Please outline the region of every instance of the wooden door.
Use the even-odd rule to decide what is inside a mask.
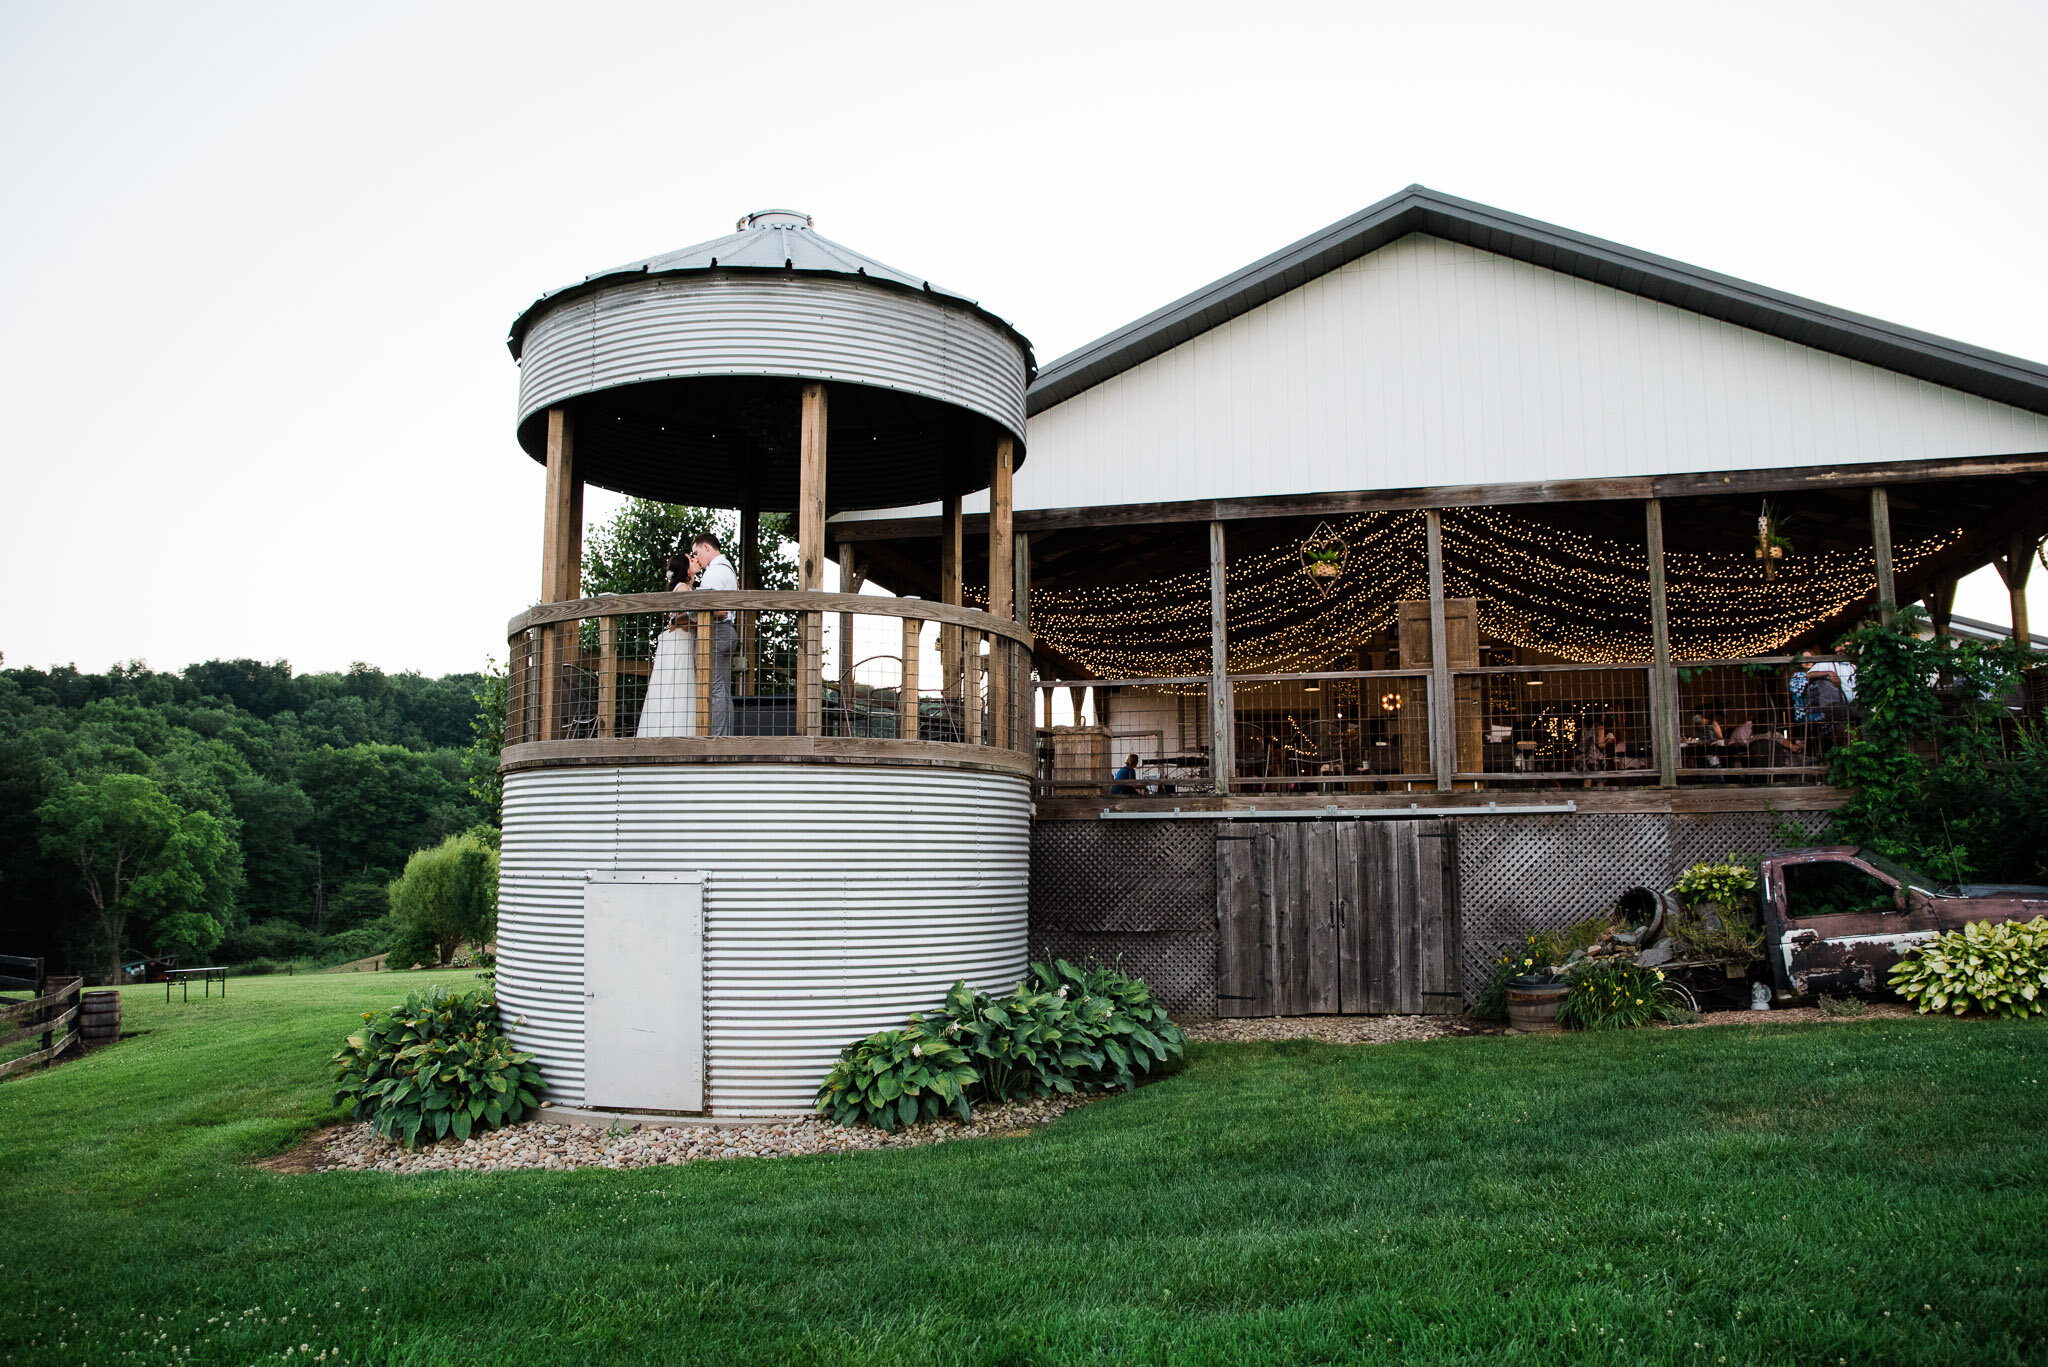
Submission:
[[[1460,1008],[1454,826],[1442,820],[1232,823],[1216,834],[1218,881],[1218,1015],[1226,1017],[1314,1014],[1409,1014],[1454,1012]]]

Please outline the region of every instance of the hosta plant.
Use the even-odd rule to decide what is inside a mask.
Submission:
[[[879,1032],[845,1047],[817,1093],[816,1107],[840,1125],[867,1123],[889,1130],[936,1118],[950,1108],[964,1120],[972,1117],[966,1090],[977,1078],[965,1052],[917,1016],[903,1028]]]
[[[963,1050],[976,1073],[975,1101],[996,1102],[1079,1089],[1076,1077],[1102,1064],[1105,1053],[1092,1042],[1096,1032],[1080,1018],[1078,1000],[1061,991],[1036,991],[1025,985],[1001,999],[972,991],[964,981],[956,983],[927,1023]]]
[[[1690,907],[1706,903],[1716,903],[1737,912],[1756,904],[1759,885],[1757,871],[1732,853],[1724,864],[1698,863],[1685,870],[1676,881],[1672,890],[1683,904]]]
[[[1061,958],[1050,965],[1033,963],[1030,984],[1039,991],[1063,994],[1074,1010],[1088,1050],[1101,1052],[1101,1061],[1078,1068],[1074,1080],[1083,1090],[1134,1089],[1142,1074],[1180,1062],[1186,1037],[1152,996],[1147,984],[1115,967],[1099,966],[1082,969]]]
[[[1623,959],[1583,960],[1565,977],[1570,989],[1555,1015],[1558,1023],[1568,1028],[1585,1029],[1629,1028],[1675,1019],[1684,1008],[1675,991],[1660,969],[1645,969]]]
[[[371,1122],[379,1134],[413,1147],[423,1134],[430,1142],[452,1134],[465,1140],[476,1126],[495,1128],[519,1120],[545,1086],[531,1054],[517,1052],[502,1033],[495,1000],[481,989],[467,993],[433,985],[410,994],[400,1006],[363,1014],[364,1024],[332,1058],[336,1068],[335,1105],[348,1100],[353,1118]]]
[[[1909,948],[1890,972],[1890,986],[1923,1013],[1948,1011],[1960,1016],[1974,1009],[1990,1014],[2020,1017],[2043,1014],[2048,991],[2048,917],[2024,923],[1972,923]]]

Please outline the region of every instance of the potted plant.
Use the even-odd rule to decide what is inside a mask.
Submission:
[[[1342,573],[1346,556],[1346,546],[1342,538],[1325,526],[1319,526],[1314,534],[1302,543],[1300,553],[1303,572],[1317,587],[1326,596]]]
[[[1692,958],[1719,963],[1728,979],[1742,978],[1761,948],[1762,938],[1757,906],[1759,884],[1756,870],[1732,853],[1724,863],[1702,862],[1687,868],[1671,889],[1683,908],[1672,933]]]

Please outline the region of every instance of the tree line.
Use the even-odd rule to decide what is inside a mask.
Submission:
[[[98,976],[132,955],[178,954],[186,962],[380,952],[391,938],[389,885],[415,850],[476,828],[494,831],[495,744],[481,736],[495,679],[483,673],[429,678],[356,664],[344,673],[296,674],[285,661],[213,660],[172,675],[136,663],[93,674],[75,669],[0,669],[0,953],[32,954]]]

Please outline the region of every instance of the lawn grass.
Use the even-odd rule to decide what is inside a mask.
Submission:
[[[428,974],[237,979],[229,999],[164,1006],[161,988],[127,991],[124,1027],[150,1033],[0,1089],[0,1360],[12,1362],[270,1361],[303,1343],[353,1362],[1339,1362],[2012,1363],[2048,1361],[2048,1029],[2037,1023],[1905,1020],[1338,1047],[1307,1043],[1195,1046],[1185,1073],[1025,1136],[920,1149],[619,1172],[283,1176],[247,1166],[328,1118],[325,1060],[357,1011],[388,1003]]]

